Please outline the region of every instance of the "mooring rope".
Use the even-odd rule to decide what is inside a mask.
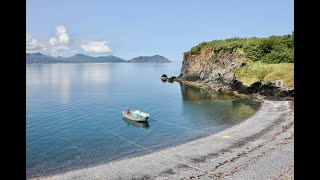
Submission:
[[[164,123],[175,126],[181,128],[189,130],[196,132],[201,133],[208,135],[213,135],[215,134],[211,133],[195,129],[190,128],[183,126],[172,123],[158,119],[156,119],[152,118],[152,120],[158,121]],[[112,111],[120,111],[115,109],[110,108],[106,109]],[[215,126],[219,128],[220,127],[224,125],[217,125],[219,126]],[[228,140],[231,141],[235,141],[229,138]],[[233,122],[232,120],[231,122]]]
[[[171,158],[157,153],[156,152],[149,149],[134,142],[129,140],[130,139],[125,138],[118,134],[103,126],[95,121],[94,121],[95,123],[104,129],[118,137],[128,142],[137,146],[154,154],[167,159],[175,162],[189,167],[200,171],[204,172],[205,175],[206,173],[207,175],[208,171],[191,165],[187,164],[177,160]],[[222,177],[220,178],[227,179],[231,179],[228,177]]]
[[[182,162],[171,158],[157,153],[156,152],[149,149],[136,143],[129,140],[130,139],[125,138],[118,134],[103,126],[95,121],[96,125],[97,124],[104,129],[118,137],[124,140],[141,148],[155,154],[159,156],[175,162],[181,164],[198,170],[203,172],[207,173],[207,170],[202,169],[188,164]],[[161,120],[157,119],[154,119],[154,120],[168,124],[173,125],[177,127],[178,127],[194,131],[202,133],[209,135],[213,135],[214,134],[203,131],[190,128],[182,126],[176,124]],[[228,141],[235,142],[239,142],[239,140],[230,138],[228,138]],[[230,179],[227,177],[222,177],[222,178],[226,179]],[[118,111],[120,110],[117,110],[110,109],[108,110]],[[291,117],[289,115],[289,117],[285,119],[287,120]],[[265,144],[264,145],[268,147],[270,146],[266,144]],[[250,141],[246,141],[244,142],[248,142]]]
[[[119,111],[121,110],[117,110],[112,108],[103,108],[102,110],[115,111],[121,112]]]
[[[186,127],[175,124],[165,121],[157,119],[154,119],[154,120],[162,122],[168,124],[182,128],[197,132],[203,133],[208,135],[212,135],[212,133],[208,133],[208,132],[198,130]]]
[[[198,170],[203,172],[207,172],[207,171],[197,167],[187,164],[177,160],[171,158],[157,153],[156,152],[149,149],[134,142],[129,140],[130,139],[125,138],[118,134],[103,126],[95,121],[94,122],[104,129],[118,137],[124,140],[141,148],[146,150],[159,156],[175,162],[181,164]]]
[[[175,126],[181,128],[189,130],[196,132],[201,133],[208,135],[213,135],[215,134],[211,133],[195,129],[190,128],[183,126],[172,123],[158,119],[156,119],[152,118],[152,120],[158,121],[164,123]],[[226,138],[229,139],[227,140],[235,143],[239,141],[238,140],[230,138]],[[118,111],[120,110],[112,109],[114,108],[108,108],[107,110],[114,111]],[[224,125],[218,125],[220,126],[215,126],[219,128],[220,127]],[[220,138],[215,138],[218,140],[220,140]],[[230,122],[236,121],[234,120]]]
[[[165,121],[157,119],[151,118],[154,120],[164,123],[172,125],[178,127],[186,129],[197,132],[202,133],[208,135],[212,135],[212,133],[210,133],[203,131],[194,129],[179,125]],[[115,109],[110,108],[106,108],[106,110],[111,111],[120,111]],[[220,127],[224,125],[218,125],[220,126],[216,126],[216,127]],[[232,120],[231,122],[233,122]]]

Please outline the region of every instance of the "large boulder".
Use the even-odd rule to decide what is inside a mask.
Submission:
[[[168,78],[166,74],[163,74],[160,79],[164,82],[166,82]]]
[[[171,76],[173,77],[168,78],[168,82],[172,82],[171,83],[177,78],[175,76]]]

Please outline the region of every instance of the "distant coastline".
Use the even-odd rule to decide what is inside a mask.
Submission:
[[[42,64],[63,63],[107,63],[105,62],[114,63],[171,63],[171,61],[164,57],[159,55],[147,56],[140,56],[127,60],[111,55],[107,56],[103,56],[95,57],[82,54],[77,54],[73,56],[69,57],[63,57],[59,56],[57,57],[43,54],[39,52],[35,53],[26,53],[26,64]]]

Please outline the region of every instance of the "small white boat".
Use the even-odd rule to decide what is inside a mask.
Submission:
[[[148,119],[150,115],[147,113],[137,110],[130,110],[127,108],[123,109],[122,108],[122,113],[123,117],[124,117],[130,120],[135,121],[147,121],[147,119]]]

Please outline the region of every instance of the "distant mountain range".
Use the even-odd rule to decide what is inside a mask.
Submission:
[[[82,54],[77,54],[73,56],[69,57],[62,57],[60,56],[56,57],[43,54],[38,52],[39,53],[26,53],[26,64],[41,63],[41,64],[60,63],[102,63],[106,62],[115,63],[167,63],[172,62],[162,56],[157,55],[151,56],[140,56],[127,61],[118,57],[112,55],[108,56],[103,56],[97,57],[89,56]]]
[[[73,56],[69,57],[62,57],[60,56],[56,57],[47,55],[40,53],[26,53],[26,62],[27,64],[38,63],[93,63],[112,62],[126,62],[126,60],[120,58],[112,55],[108,56],[104,56],[96,57],[89,56],[82,54],[77,54]]]

